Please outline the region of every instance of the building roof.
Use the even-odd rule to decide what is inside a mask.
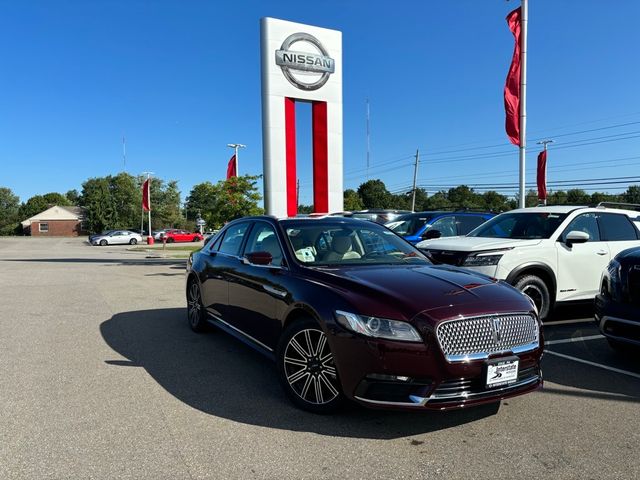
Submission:
[[[55,205],[50,208],[21,222],[22,226],[26,227],[30,226],[32,222],[36,221],[40,222],[45,221],[68,220],[76,220],[80,221],[84,219],[84,210],[82,207],[74,206],[59,206]]]

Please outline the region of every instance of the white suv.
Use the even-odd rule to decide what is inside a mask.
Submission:
[[[529,296],[537,306],[541,318],[546,318],[557,302],[593,299],[598,292],[602,272],[612,258],[624,249],[640,245],[640,212],[616,208],[609,208],[601,204],[597,207],[547,206],[513,210],[499,215],[478,227],[466,236],[427,240],[418,243],[417,247],[429,255],[435,263],[442,263],[464,267],[508,282]]]

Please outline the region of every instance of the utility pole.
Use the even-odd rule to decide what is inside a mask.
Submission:
[[[546,139],[541,141],[535,142],[539,145],[541,144],[543,145],[543,149],[546,153],[547,149],[547,145],[550,143],[554,143],[554,141],[550,139]],[[547,173],[546,162],[545,163],[545,173],[544,177],[546,182],[547,177]],[[546,197],[543,201],[543,204],[546,205],[547,201]]]
[[[235,143],[237,144],[228,144],[227,146],[234,149],[235,162],[236,176],[239,176],[239,171],[238,152],[239,148],[244,148],[247,146],[246,145]]]
[[[520,92],[520,124],[519,169],[519,208],[525,208],[526,193],[525,188],[525,167],[526,145],[526,89],[527,67],[527,41],[528,19],[528,0],[521,0],[521,69]]]
[[[416,188],[417,176],[419,161],[419,149],[416,150],[415,161],[414,169],[413,186],[412,207],[412,212],[415,212],[415,208]]]
[[[123,167],[125,173],[126,171],[126,139],[124,135],[124,133],[122,138],[123,148]]]
[[[369,100],[367,97],[366,102],[366,138],[367,142],[366,163],[366,179],[369,180],[370,155],[370,111]]]
[[[300,184],[299,179],[297,179],[296,186],[296,206],[299,207],[299,198]]]

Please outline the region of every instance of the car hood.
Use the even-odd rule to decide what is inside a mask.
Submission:
[[[543,239],[520,239],[498,238],[457,236],[459,237],[449,237],[442,239],[425,240],[417,244],[416,247],[422,249],[446,250],[457,251],[480,251],[533,246],[540,244]]]
[[[322,270],[326,286],[340,289],[343,295],[361,314],[398,319],[399,314],[409,320],[422,313],[434,318],[448,318],[460,314],[467,316],[501,312],[527,311],[531,310],[531,304],[521,293],[505,283],[484,275],[450,266],[385,266],[347,267]]]

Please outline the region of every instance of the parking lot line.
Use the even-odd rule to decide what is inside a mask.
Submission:
[[[640,379],[640,374],[600,364],[579,358],[560,353],[545,349],[544,352],[548,354],[575,361],[581,363],[611,371],[636,378]]]
[[[572,324],[581,323],[594,322],[594,318],[585,318],[581,319],[577,319],[563,320],[547,322],[543,322],[541,326],[552,326],[557,325]]]
[[[585,336],[572,338],[562,339],[553,340],[545,341],[545,345],[563,344],[568,343],[578,342],[591,340],[602,339],[606,338],[602,335],[598,334],[598,335]]]

